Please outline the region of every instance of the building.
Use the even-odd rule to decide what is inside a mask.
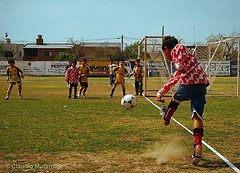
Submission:
[[[10,59],[15,59],[17,61],[22,61],[23,59],[24,50],[23,49],[24,45],[22,44],[15,44],[11,43],[11,39],[7,38],[6,39],[5,41],[1,42],[1,46],[3,50],[2,54],[0,54],[0,60],[4,61]]]
[[[35,44],[27,44],[23,47],[24,53],[23,61],[54,61],[57,55],[61,54],[62,52],[66,52],[73,53],[78,56],[79,60],[85,58],[89,60],[109,60],[109,56],[108,55],[112,53],[122,46],[121,45],[120,43],[93,43],[85,42],[78,44],[69,44],[65,43],[59,44],[55,43],[51,44],[45,44],[42,35],[38,35],[38,37]]]

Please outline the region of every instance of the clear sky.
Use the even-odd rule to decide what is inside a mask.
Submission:
[[[0,39],[4,38],[5,32],[9,33],[9,37],[14,41],[25,40],[34,42],[38,34],[43,35],[45,41],[65,41],[70,37],[74,37],[74,39],[79,39],[83,38],[87,40],[91,39],[120,37],[122,34],[128,38],[142,38],[146,35],[161,35],[161,26],[165,25],[165,35],[174,35],[179,38],[183,38],[187,42],[194,42],[194,27],[195,29],[195,38],[196,42],[205,42],[205,38],[211,34],[215,34],[222,33],[226,35],[230,34],[234,31],[240,33],[240,0],[0,0]],[[112,41],[120,41],[118,40],[109,40]]]

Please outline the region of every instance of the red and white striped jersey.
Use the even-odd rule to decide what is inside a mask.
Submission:
[[[72,66],[68,68],[67,71],[66,76],[65,74],[66,81],[67,81],[70,83],[68,84],[77,83],[79,82],[79,71],[77,67],[73,68]]]
[[[172,59],[174,63],[174,65],[176,69],[183,68],[185,69],[185,73],[181,73],[178,71],[176,71],[171,79],[159,90],[158,94],[163,95],[167,93],[173,85],[174,85],[178,82],[182,85],[201,84],[209,84],[206,73],[204,72],[203,68],[194,56],[188,51],[187,47],[180,43],[179,43],[172,49],[171,53]]]

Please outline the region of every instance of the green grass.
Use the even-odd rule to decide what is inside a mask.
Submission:
[[[19,100],[17,93],[17,86],[14,87],[9,101],[4,99],[8,84],[1,75],[0,80],[1,87],[0,94],[0,156],[1,160],[0,164],[13,163],[34,163],[52,163],[59,162],[70,165],[62,169],[66,171],[73,171],[80,170],[88,172],[100,172],[103,167],[100,161],[94,163],[89,157],[94,157],[95,160],[102,159],[111,165],[102,172],[133,172],[137,168],[144,168],[149,166],[149,170],[158,171],[164,169],[173,168],[177,172],[191,172],[195,169],[204,172],[209,170],[224,171],[232,171],[225,164],[210,151],[204,148],[204,159],[201,166],[196,168],[190,165],[189,161],[191,154],[193,138],[190,134],[173,122],[172,121],[169,127],[164,127],[159,116],[159,111],[155,108],[146,100],[142,97],[137,97],[138,101],[137,107],[133,110],[128,111],[122,108],[120,104],[121,96],[121,88],[117,87],[114,97],[109,100],[108,96],[111,89],[108,85],[108,78],[89,78],[89,89],[87,93],[87,99],[67,100],[68,89],[63,77],[26,77],[23,82],[23,92],[24,100]],[[214,98],[208,97],[204,117],[205,132],[204,140],[225,156],[231,161],[236,164],[240,162],[240,156],[238,144],[240,141],[239,135],[240,123],[239,116],[240,98]],[[176,140],[186,153],[186,158],[170,165],[157,165],[155,159],[142,157],[145,153],[157,143],[163,143],[167,141],[172,141]],[[184,102],[180,106],[174,117],[190,129],[193,129],[189,102]],[[219,78],[217,82],[222,83],[221,87],[222,91],[232,85],[233,78]],[[134,89],[131,84],[126,83],[127,93],[134,93]],[[61,154],[67,155],[70,154],[69,158],[79,158],[71,161],[62,159]],[[135,160],[136,164],[131,165],[131,161],[127,162],[121,161],[120,157],[126,160]],[[7,170],[0,167],[0,172],[15,171],[22,171],[20,170]],[[75,166],[72,162],[84,165],[80,168]],[[160,106],[162,105],[156,102],[155,98],[151,99]],[[166,101],[170,101],[169,97]],[[154,85],[157,85],[154,80]]]

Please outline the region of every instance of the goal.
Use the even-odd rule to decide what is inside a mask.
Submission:
[[[210,86],[208,88],[208,96],[239,96],[240,92],[240,85],[239,80],[240,70],[240,54],[239,50],[240,46],[240,36],[236,37],[223,37],[218,41],[210,43],[193,45],[187,46],[189,50],[198,60],[202,65],[204,69],[208,76],[210,82]],[[175,69],[173,63],[168,61],[165,57],[161,48],[163,38],[167,36],[146,36],[139,42],[138,49],[138,58],[143,60],[144,64],[143,65],[145,70],[144,85],[144,94],[149,97],[156,96],[157,91],[169,80],[174,73]],[[172,96],[175,90],[177,85],[166,94],[166,96]]]

